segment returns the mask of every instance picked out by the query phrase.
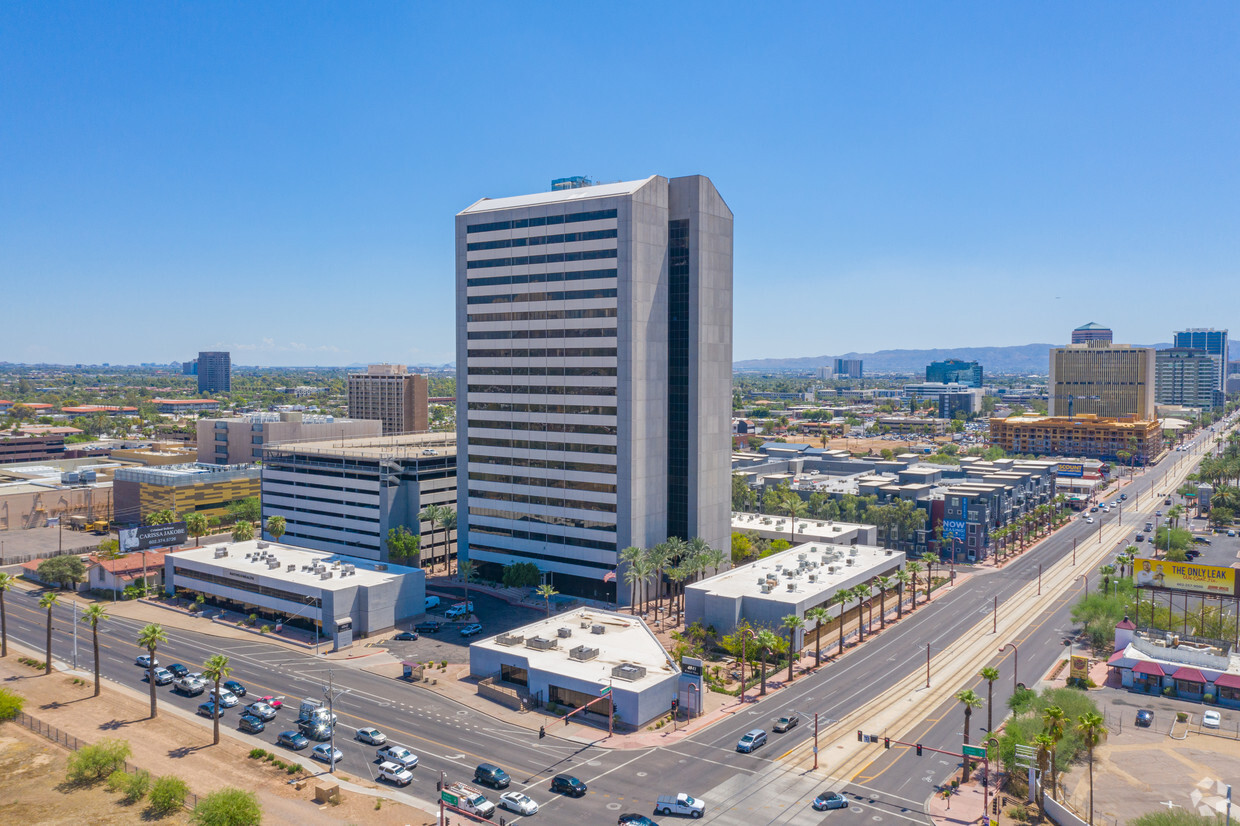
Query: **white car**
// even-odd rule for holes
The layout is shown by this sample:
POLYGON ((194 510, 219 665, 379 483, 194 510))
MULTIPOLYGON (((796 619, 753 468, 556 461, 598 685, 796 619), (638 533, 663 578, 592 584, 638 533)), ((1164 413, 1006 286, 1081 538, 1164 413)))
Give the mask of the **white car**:
POLYGON ((1212 711, 1205 711, 1202 716, 1202 726, 1209 728, 1219 728, 1221 724, 1221 716, 1219 712, 1211 710, 1212 711))
POLYGON ((382 761, 388 761, 408 769, 415 768, 418 764, 418 757, 408 749, 402 746, 393 744, 384 747, 377 750, 377 758, 382 761))
POLYGON ((499 805, 504 808, 522 815, 530 815, 537 813, 539 806, 527 795, 518 791, 506 792, 500 796, 499 805))
POLYGON ((1089 524, 1093 524, 1095 520, 1094 519, 1094 518, 1090 516, 1086 516, 1084 520, 1085 522, 1089 524))
POLYGON ((385 761, 380 764, 377 770, 377 778, 389 782, 402 786, 407 786, 413 781, 413 775, 409 770, 395 763, 385 761))
POLYGON ((334 749, 327 743, 323 743, 314 747, 311 754, 312 758, 325 762, 329 762, 329 755, 331 755, 331 762, 335 763, 343 759, 343 752, 338 749, 334 749))
MULTIPOLYGON (((135 664, 144 668, 148 668, 152 665, 151 658, 148 654, 137 655, 135 662, 135 664)), ((156 657, 153 664, 157 667, 159 666, 159 662, 156 657)))
MULTIPOLYGON (((219 699, 219 703, 222 708, 232 708, 239 704, 239 700, 235 694, 225 689, 221 689, 219 699)), ((209 693, 210 698, 214 700, 214 688, 209 693)))
POLYGON ((386 735, 376 728, 359 728, 355 735, 356 739, 362 742, 380 746, 385 744, 388 741, 386 735))

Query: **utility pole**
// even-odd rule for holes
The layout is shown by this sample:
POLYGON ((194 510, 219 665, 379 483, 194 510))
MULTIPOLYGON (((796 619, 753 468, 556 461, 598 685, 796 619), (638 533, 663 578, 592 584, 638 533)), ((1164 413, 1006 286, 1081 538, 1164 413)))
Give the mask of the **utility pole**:
MULTIPOLYGON (((335 740, 334 700, 337 696, 334 687, 334 674, 333 669, 329 669, 329 685, 323 688, 328 704, 328 724, 330 729, 329 750, 329 771, 334 775, 336 766, 335 756, 336 752, 334 744, 335 740)), ((343 689, 338 696, 342 696, 350 690, 343 689)))
MULTIPOLYGON (((818 749, 819 721, 819 716, 816 711, 814 714, 814 745, 813 749, 814 763, 813 767, 816 771, 818 768, 818 749)), ((1228 798, 1230 802, 1230 786, 1228 789, 1228 798)), ((1230 810, 1230 803, 1229 805, 1229 812, 1230 810)))
POLYGON ((927 643, 926 648, 926 689, 930 688, 930 681, 931 679, 930 674, 931 660, 930 643, 927 643))
POLYGON ((76 599, 73 602, 73 611, 74 615, 73 624, 73 669, 77 669, 78 619, 78 605, 76 599))
POLYGON ((992 616, 992 633, 997 634, 997 611, 998 607, 997 598, 997 594, 994 598, 994 606, 992 616))

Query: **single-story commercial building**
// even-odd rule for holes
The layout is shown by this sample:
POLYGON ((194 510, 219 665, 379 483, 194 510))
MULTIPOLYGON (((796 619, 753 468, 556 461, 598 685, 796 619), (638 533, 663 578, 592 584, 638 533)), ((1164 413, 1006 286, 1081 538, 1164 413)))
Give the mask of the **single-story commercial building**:
MULTIPOLYGON (((680 687, 682 672, 642 620, 633 616, 592 609, 581 609, 543 619, 512 631, 478 641, 470 646, 470 673, 480 680, 479 694, 487 695, 489 691, 507 691, 520 697, 526 705, 579 708, 610 693, 611 701, 596 702, 587 713, 604 722, 613 710, 626 725, 641 726, 668 712, 680 687)), ((700 696, 700 677, 690 677, 696 685, 700 696)))
POLYGON ((1173 696, 1201 703, 1206 699, 1225 707, 1240 708, 1240 657, 1229 642, 1180 635, 1167 631, 1138 629, 1132 621, 1126 618, 1116 626, 1114 652, 1107 662, 1109 668, 1118 670, 1123 687, 1142 693, 1161 694, 1169 688, 1173 696))
POLYGON ((733 511, 731 528, 732 532, 751 532, 762 538, 770 540, 783 539, 793 542, 815 541, 839 545, 873 545, 877 543, 877 527, 873 525, 864 525, 806 517, 796 520, 795 527, 788 516, 772 515, 733 511))
POLYGON ((266 620, 319 630, 325 640, 331 640, 335 649, 346 648, 355 639, 391 629, 398 623, 425 613, 425 575, 422 570, 318 552, 252 539, 166 554, 164 579, 166 592, 191 598, 203 595, 207 604, 247 614, 254 613, 266 620))
POLYGON ((105 559, 93 554, 87 559, 87 583, 90 590, 105 592, 123 592, 126 587, 144 584, 156 590, 163 587, 166 553, 159 551, 139 551, 121 556, 115 559, 105 559))
MULTIPOLYGON (((840 615, 841 607, 833 601, 835 594, 880 576, 891 576, 904 566, 906 555, 902 552, 869 545, 840 545, 812 542, 800 545, 687 586, 685 593, 686 624, 700 621, 703 626, 713 626, 719 635, 731 634, 744 619, 751 626, 780 630, 783 617, 794 614, 804 620, 807 609, 825 607, 834 618, 840 615)), ((816 630, 812 622, 808 622, 793 646, 796 650, 803 646, 805 634, 816 630)), ((842 607, 851 610, 857 603, 853 600, 842 607)))

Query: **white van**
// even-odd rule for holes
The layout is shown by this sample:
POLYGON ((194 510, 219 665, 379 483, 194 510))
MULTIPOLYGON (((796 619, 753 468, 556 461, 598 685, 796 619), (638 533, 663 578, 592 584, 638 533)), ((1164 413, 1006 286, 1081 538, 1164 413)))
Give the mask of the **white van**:
POLYGON ((437 596, 427 596, 425 599, 425 611, 429 611, 434 608, 438 607, 440 604, 440 598, 437 596))

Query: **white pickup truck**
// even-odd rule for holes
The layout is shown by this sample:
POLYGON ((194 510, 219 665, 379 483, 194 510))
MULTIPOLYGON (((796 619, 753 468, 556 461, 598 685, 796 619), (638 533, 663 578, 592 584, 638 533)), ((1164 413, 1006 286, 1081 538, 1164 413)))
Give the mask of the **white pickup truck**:
POLYGON ((655 807, 656 812, 663 815, 688 815, 694 818, 699 818, 703 816, 705 808, 705 802, 684 793, 673 795, 662 795, 658 797, 655 807))
POLYGON ((445 796, 445 802, 455 806, 465 812, 478 815, 484 818, 489 818, 496 810, 495 804, 491 802, 477 790, 460 782, 449 785, 443 790, 447 796, 457 799, 455 804, 445 796))

